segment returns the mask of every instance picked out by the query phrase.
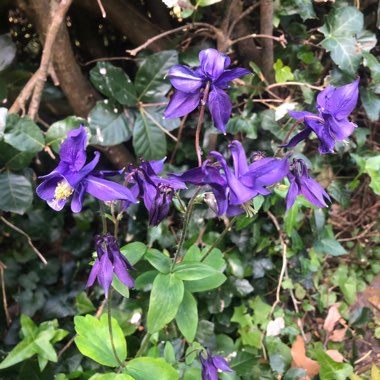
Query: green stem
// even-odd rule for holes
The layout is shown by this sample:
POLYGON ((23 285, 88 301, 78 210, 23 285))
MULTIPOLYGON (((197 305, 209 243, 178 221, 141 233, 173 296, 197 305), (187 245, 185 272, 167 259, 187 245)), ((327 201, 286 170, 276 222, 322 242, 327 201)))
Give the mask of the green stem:
POLYGON ((223 231, 219 237, 214 242, 207 251, 202 257, 200 261, 203 262, 208 256, 212 251, 220 242, 224 237, 230 229, 236 220, 237 219, 237 215, 230 220, 228 224, 223 231))
POLYGON ((178 260, 182 258, 181 253, 182 249, 186 236, 188 227, 192 213, 195 204, 195 200, 199 193, 202 187, 198 187, 190 200, 184 216, 184 223, 182 232, 174 258, 172 263, 171 270, 172 272, 178 260))
POLYGON ((138 351, 135 356, 135 357, 139 357, 143 355, 146 350, 148 346, 151 335, 148 333, 147 332, 143 339, 140 347, 138 351))
POLYGON ((101 201, 99 201, 100 209, 100 213, 102 221, 102 232, 104 236, 107 232, 107 223, 105 215, 105 210, 104 203, 101 201))
POLYGON ((116 348, 114 343, 112 327, 112 323, 111 306, 111 299, 112 289, 110 289, 110 292, 107 301, 107 305, 108 325, 109 333, 111 344, 112 350, 115 358, 120 367, 124 367, 126 365, 120 359, 117 353, 116 348))

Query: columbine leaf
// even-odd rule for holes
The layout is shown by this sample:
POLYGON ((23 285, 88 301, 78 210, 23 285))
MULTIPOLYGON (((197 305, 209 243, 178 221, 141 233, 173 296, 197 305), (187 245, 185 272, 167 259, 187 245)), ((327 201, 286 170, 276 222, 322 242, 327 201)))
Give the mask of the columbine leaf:
POLYGON ((193 295, 189 291, 185 290, 183 299, 176 316, 176 322, 179 329, 188 342, 192 342, 194 339, 196 334, 198 323, 198 310, 196 301, 193 295))
POLYGON ((158 379, 163 380, 178 380, 179 376, 176 370, 162 358, 142 357, 144 358, 136 358, 129 361, 124 372, 132 376, 136 380, 158 379))
POLYGON ((213 275, 219 272, 210 266, 206 264, 198 262, 185 262, 180 264, 176 265, 174 272, 175 276, 179 279, 187 281, 193 281, 200 280, 213 275))
POLYGON ((145 244, 140 242, 132 242, 120 248, 120 252, 125 256, 131 265, 135 265, 144 255, 146 252, 147 248, 145 244))
POLYGON ((178 279, 172 274, 161 274, 160 272, 154 280, 150 300, 147 318, 147 324, 149 333, 152 334, 162 329, 165 325, 173 320, 177 313, 183 298, 184 292, 184 286, 182 281, 178 279))

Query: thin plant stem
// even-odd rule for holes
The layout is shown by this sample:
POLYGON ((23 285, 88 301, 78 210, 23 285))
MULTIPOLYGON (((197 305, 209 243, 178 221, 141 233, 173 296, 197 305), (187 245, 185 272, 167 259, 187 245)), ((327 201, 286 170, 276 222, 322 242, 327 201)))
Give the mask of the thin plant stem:
POLYGON ((225 228, 221 234, 214 242, 200 260, 200 262, 203 262, 209 255, 216 246, 222 241, 224 237, 230 229, 234 223, 237 219, 237 215, 230 220, 228 224, 225 228))
POLYGON ((100 212, 102 221, 102 232, 104 236, 107 232, 107 223, 105 215, 105 210, 104 203, 101 201, 99 201, 100 208, 100 212))
POLYGON ((147 348, 149 343, 149 340, 151 335, 148 333, 146 333, 146 334, 143 338, 141 345, 138 351, 135 356, 135 357, 139 357, 143 355, 147 348))
POLYGON ((201 101, 201 108, 198 121, 195 138, 195 147, 198 160, 198 166, 202 166, 202 161, 200 145, 200 132, 203 121, 203 119, 205 107, 208 97, 211 83, 207 81, 206 88, 205 86, 203 97, 201 101))
POLYGON ((111 345, 114 356, 116 360, 120 367, 124 367, 126 365, 120 359, 117 353, 113 337, 112 324, 111 304, 111 300, 112 290, 111 288, 108 296, 107 303, 107 309, 108 323, 108 327, 111 345))
POLYGON ((187 208, 185 212, 184 221, 182 232, 178 246, 176 251, 174 257, 171 268, 171 272, 173 270, 177 262, 181 257, 181 253, 182 249, 186 236, 189 223, 195 203, 195 200, 201 189, 201 187, 198 187, 190 200, 187 208))

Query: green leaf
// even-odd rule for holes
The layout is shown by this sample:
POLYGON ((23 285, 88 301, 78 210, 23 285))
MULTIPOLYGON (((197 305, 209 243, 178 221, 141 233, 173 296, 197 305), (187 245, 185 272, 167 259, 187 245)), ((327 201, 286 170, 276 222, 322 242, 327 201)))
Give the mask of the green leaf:
POLYGON ((20 319, 21 327, 23 338, 26 338, 30 337, 34 339, 38 332, 38 328, 31 318, 29 316, 22 314, 20 319))
POLYGON ((198 321, 198 312, 197 303, 193 295, 189 291, 185 290, 183 299, 181 304, 175 317, 177 325, 179 329, 188 342, 192 342, 194 339, 197 331, 198 321))
POLYGON ((146 245, 144 243, 138 242, 132 242, 120 248, 120 251, 130 263, 131 265, 135 265, 144 255, 147 249, 146 245))
POLYGON ((281 83, 285 82, 289 80, 293 80, 294 76, 289 66, 284 66, 282 61, 281 59, 277 59, 277 60, 273 66, 275 73, 276 83, 281 83))
POLYGON ((363 62, 364 66, 368 67, 371 73, 371 77, 373 82, 377 84, 380 83, 380 63, 378 59, 373 55, 369 53, 365 52, 363 54, 363 62))
POLYGON ((4 35, 0 35, 0 49, 1 53, 0 58, 0 72, 5 70, 13 61, 16 55, 17 50, 15 45, 12 40, 10 34, 2 34, 4 35))
POLYGON ((372 121, 376 121, 379 119, 380 113, 380 99, 378 95, 374 93, 374 91, 370 88, 364 88, 360 90, 360 97, 364 108, 367 114, 368 118, 372 121))
POLYGON ((161 101, 171 87, 171 85, 165 76, 170 68, 178 63, 178 55, 176 51, 172 50, 168 50, 153 54, 145 59, 141 64, 136 74, 135 86, 139 101, 148 102, 161 101))
POLYGON ((70 116, 54 123, 50 126, 46 134, 46 144, 51 147, 54 152, 58 153, 62 142, 66 139, 67 133, 71 130, 79 128, 81 124, 85 124, 87 120, 74 116, 70 116))
POLYGON ((115 66, 108 62, 98 62, 94 68, 90 72, 90 79, 92 83, 97 89, 100 92, 106 96, 114 99, 122 105, 133 106, 137 103, 135 87, 129 77, 122 69, 115 66))
POLYGON ((370 187, 376 194, 380 195, 380 155, 372 157, 366 159, 365 169, 367 174, 370 176, 371 180, 370 187))
POLYGON ((27 338, 16 345, 13 349, 8 355, 0 364, 0 369, 7 368, 25 360, 31 357, 35 354, 35 347, 33 342, 33 338, 27 338))
POLYGON ((319 375, 322 380, 346 380, 353 372, 353 368, 349 364, 336 362, 328 355, 321 349, 315 351, 315 356, 320 366, 320 371, 319 375))
POLYGON ((40 151, 44 148, 44 138, 42 132, 38 126, 28 117, 21 117, 15 114, 10 114, 7 118, 7 122, 4 135, 4 141, 18 150, 24 152, 36 153, 40 151))
POLYGON ((0 167, 4 167, 10 170, 18 171, 28 166, 34 157, 35 153, 26 152, 22 152, 14 148, 10 145, 0 140, 0 167))
POLYGON ((144 113, 140 112, 137 116, 133 129, 133 145, 135 152, 138 157, 142 157, 147 160, 151 160, 160 159, 165 157, 167 149, 166 137, 163 131, 160 130, 144 113))
POLYGON ((157 358, 144 357, 140 358, 136 358, 129 361, 124 371, 126 373, 133 377, 136 380, 158 379, 161 380, 178 380, 179 376, 176 370, 162 358, 157 358))
POLYGON ((164 357, 167 362, 171 364, 175 364, 176 362, 176 360, 174 348, 172 344, 168 341, 165 343, 164 352, 164 357))
POLYGON ((145 259, 155 268, 162 273, 166 274, 169 273, 171 266, 172 262, 170 258, 166 256, 160 251, 156 249, 148 249, 145 255, 145 259))
POLYGON ((75 298, 75 305, 77 310, 79 314, 82 314, 89 313, 96 310, 96 309, 92 302, 84 291, 80 292, 75 298))
POLYGON ((120 294, 124 297, 127 298, 129 298, 129 289, 126 285, 122 283, 116 275, 114 275, 113 278, 112 283, 112 287, 120 294))
POLYGON ((185 285, 186 289, 193 293, 196 292, 203 292, 209 290, 211 290, 217 288, 223 284, 226 281, 227 277, 222 273, 215 273, 214 275, 195 281, 188 281, 185 285))
MULTIPOLYGON (((108 316, 104 313, 99 320, 91 315, 81 316, 76 316, 74 319, 75 330, 78 335, 75 339, 75 342, 79 350, 82 354, 103 365, 113 367, 119 367, 112 350, 108 326, 108 316)), ((127 358, 127 347, 124 335, 116 319, 112 318, 112 324, 113 338, 116 352, 120 360, 123 361, 127 358)))
POLYGON ((362 13, 356 8, 351 6, 340 7, 330 13, 326 19, 326 23, 319 30, 324 34, 325 38, 322 42, 322 46, 331 53, 331 56, 334 62, 344 71, 346 71, 351 74, 355 74, 361 59, 361 53, 357 51, 356 45, 357 41, 355 35, 362 31, 364 23, 364 18, 362 13))
POLYGON ((175 318, 184 295, 184 286, 182 281, 178 279, 172 274, 162 274, 158 274, 153 283, 153 287, 151 293, 147 318, 147 324, 149 333, 152 334, 161 330, 164 326, 175 318))
POLYGON ((220 0, 198 0, 196 4, 197 7, 204 7, 212 5, 216 3, 218 3, 222 1, 220 0))
POLYGON ((183 262, 183 263, 176 265, 174 271, 175 276, 179 279, 187 281, 191 281, 200 280, 213 275, 219 272, 210 266, 206 264, 198 262, 183 262))
POLYGON ((7 171, 3 174, 0 174, 0 210, 8 212, 13 212, 19 214, 24 214, 27 209, 31 206, 33 198, 32 186, 29 180, 25 176, 13 174, 7 171))
POLYGON ((97 373, 90 377, 89 380, 135 380, 134 378, 127 374, 121 374, 111 373, 101 374, 97 373))
POLYGON ((109 102, 103 101, 99 101, 89 114, 89 124, 92 136, 90 143, 95 145, 96 144, 103 146, 110 146, 119 144, 130 139, 131 135, 131 132, 129 127, 130 123, 125 113, 121 112, 109 102))
POLYGON ((339 242, 334 239, 326 238, 322 238, 322 239, 315 242, 314 247, 317 252, 328 254, 332 256, 338 256, 342 255, 347 254, 347 252, 339 242))

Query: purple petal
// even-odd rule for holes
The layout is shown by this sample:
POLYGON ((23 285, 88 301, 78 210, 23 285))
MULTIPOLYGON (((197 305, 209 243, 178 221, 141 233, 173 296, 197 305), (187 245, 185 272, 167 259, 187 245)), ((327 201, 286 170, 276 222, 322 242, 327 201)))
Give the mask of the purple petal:
POLYGON ((47 203, 50 207, 56 211, 61 211, 65 205, 67 201, 67 199, 56 200, 54 199, 52 200, 48 200, 47 203))
POLYGON ((200 90, 204 83, 204 78, 196 72, 190 68, 186 66, 180 65, 174 65, 168 72, 168 76, 171 83, 176 89, 186 93, 193 93, 200 90))
POLYGON ((149 164, 155 174, 159 174, 164 168, 164 164, 166 159, 166 157, 160 160, 153 160, 149 161, 149 164))
POLYGON ((108 254, 104 254, 101 258, 99 262, 98 277, 99 284, 102 286, 105 292, 106 298, 108 297, 109 289, 112 282, 113 276, 113 266, 108 256, 108 254))
POLYGON ((232 106, 231 101, 228 95, 222 90, 217 88, 218 87, 213 87, 213 88, 209 95, 208 100, 208 105, 212 118, 214 124, 216 128, 225 134, 226 132, 226 126, 230 117, 232 110, 232 106))
POLYGON ((186 93, 176 90, 172 96, 167 107, 164 112, 164 117, 169 119, 170 118, 174 118, 183 116, 190 113, 195 109, 196 109, 199 104, 200 100, 200 93, 196 92, 197 93, 186 93))
POLYGON ((117 256, 119 255, 114 255, 114 272, 120 281, 129 288, 133 288, 134 286, 134 280, 129 274, 126 267, 124 262, 117 256))
POLYGON ((226 67, 230 66, 230 58, 226 55, 221 53, 215 49, 210 48, 203 50, 199 53, 200 67, 201 69, 206 76, 213 81, 216 81, 221 75, 226 67))
POLYGON ((288 177, 290 182, 290 184, 286 198, 286 210, 288 211, 293 205, 300 190, 297 184, 294 179, 295 179, 293 175, 289 173, 288 177))
POLYGON ((352 134, 357 125, 351 122, 346 118, 342 119, 343 120, 338 120, 332 116, 328 118, 328 123, 330 127, 332 133, 331 133, 335 138, 336 140, 341 141, 345 140, 348 137, 352 134))
POLYGON ((103 201, 124 200, 136 203, 137 201, 129 189, 117 183, 111 181, 96 177, 92 176, 88 176, 84 181, 86 187, 86 191, 94 197, 103 201))
POLYGON ((318 207, 323 208, 328 206, 325 201, 324 198, 330 199, 328 195, 319 183, 312 178, 308 178, 302 177, 301 180, 301 192, 309 202, 318 207))
POLYGON ((289 111, 288 114, 293 118, 297 120, 303 119, 307 116, 316 116, 312 113, 307 111, 289 111))
POLYGON ((317 97, 317 108, 320 113, 323 113, 326 108, 326 104, 333 94, 336 89, 333 86, 329 85, 319 93, 317 97))
POLYGON ((242 205, 229 205, 226 211, 226 215, 229 217, 233 217, 241 214, 245 212, 245 210, 240 206, 242 205))
POLYGON ((94 264, 91 270, 86 286, 86 288, 91 287, 94 283, 98 274, 100 266, 100 264, 99 259, 97 259, 94 264))
POLYGON ((233 161, 234 169, 235 174, 238 178, 243 175, 248 171, 248 167, 246 154, 242 145, 239 141, 235 140, 230 144, 229 143, 229 148, 231 152, 233 161))
POLYGON ((46 201, 51 201, 54 199, 55 195, 55 191, 57 186, 59 182, 65 179, 61 174, 59 174, 53 173, 55 174, 48 179, 44 181, 37 187, 36 192, 38 196, 42 199, 46 201))
POLYGON ((317 136, 320 142, 319 150, 320 154, 325 154, 332 153, 334 152, 335 140, 331 133, 331 131, 329 127, 324 123, 322 123, 316 120, 310 119, 306 119, 307 123, 307 124, 314 132, 317 136))
MULTIPOLYGON (((251 176, 253 182, 251 186, 270 186, 282 180, 288 174, 290 170, 289 163, 287 158, 279 160, 272 158, 268 158, 257 161, 250 165, 249 169, 249 173, 245 177, 251 176), (259 165, 261 161, 265 161, 262 165, 259 165)), ((249 185, 241 179, 244 184, 249 185)))
POLYGON ((74 171, 78 171, 82 168, 86 161, 86 154, 85 150, 87 141, 87 136, 83 125, 81 125, 80 128, 73 130, 69 131, 67 135, 67 139, 62 143, 60 150, 60 159, 70 165, 70 169, 74 171))
POLYGON ((219 76, 218 80, 214 82, 215 86, 223 88, 227 87, 227 83, 235 79, 245 75, 251 74, 252 73, 248 70, 243 68, 235 68, 230 70, 226 70, 219 76))
POLYGON ((79 213, 82 209, 82 204, 84 195, 86 191, 86 190, 85 186, 81 185, 80 185, 75 189, 71 203, 71 208, 72 212, 77 213, 79 213))
POLYGON ((291 138, 287 144, 284 144, 280 146, 283 148, 290 148, 294 147, 300 142, 308 138, 308 137, 312 131, 307 125, 306 127, 292 138, 291 138))
POLYGON ((217 356, 213 356, 212 359, 214 365, 217 369, 222 371, 225 372, 232 372, 232 370, 229 366, 228 363, 223 357, 216 355, 217 356))

